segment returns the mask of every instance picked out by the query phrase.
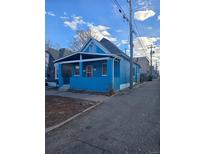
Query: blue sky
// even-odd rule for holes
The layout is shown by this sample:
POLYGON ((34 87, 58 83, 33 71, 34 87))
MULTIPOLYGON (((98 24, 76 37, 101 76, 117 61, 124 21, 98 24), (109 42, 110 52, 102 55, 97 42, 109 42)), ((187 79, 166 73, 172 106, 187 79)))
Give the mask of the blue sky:
MULTIPOLYGON (((46 0, 45 16, 45 36, 46 40, 50 40, 54 45, 58 44, 58 47, 63 48, 63 47, 67 48, 70 47, 72 41, 75 34, 76 30, 91 28, 100 33, 99 35, 107 37, 109 39, 124 51, 127 48, 129 53, 129 47, 128 43, 129 39, 129 30, 128 23, 124 20, 119 12, 117 7, 113 0, 50 0, 46 0)), ((139 38, 143 42, 145 46, 152 44, 159 46, 160 38, 160 21, 159 17, 160 13, 160 7, 159 0, 133 0, 133 11, 134 21, 140 34, 137 39, 134 34, 134 42, 136 50, 140 50, 139 38)), ((129 5, 126 0, 117 0, 118 2, 126 13, 128 16, 129 10, 129 5)))

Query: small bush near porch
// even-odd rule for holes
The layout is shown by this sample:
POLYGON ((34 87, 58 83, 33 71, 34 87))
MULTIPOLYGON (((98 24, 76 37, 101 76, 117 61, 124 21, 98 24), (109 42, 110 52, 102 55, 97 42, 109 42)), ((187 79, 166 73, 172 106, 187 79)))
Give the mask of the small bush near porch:
POLYGON ((46 96, 45 99, 45 127, 47 128, 60 123, 64 121, 78 113, 95 104, 95 103, 90 101, 78 99, 70 98, 66 97, 54 96, 46 96))

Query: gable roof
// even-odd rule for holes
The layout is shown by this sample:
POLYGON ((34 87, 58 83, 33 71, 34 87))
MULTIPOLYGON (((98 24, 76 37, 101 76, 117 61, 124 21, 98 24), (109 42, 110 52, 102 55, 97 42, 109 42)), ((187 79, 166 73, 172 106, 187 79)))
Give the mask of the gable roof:
POLYGON ((46 48, 46 52, 50 54, 53 58, 54 59, 56 60, 57 58, 58 60, 59 54, 58 50, 52 48, 48 48, 47 50, 46 48))
POLYGON ((58 58, 66 57, 67 56, 73 53, 70 49, 62 48, 60 49, 59 50, 59 54, 58 58))
POLYGON ((111 53, 116 54, 121 54, 122 52, 118 47, 111 42, 105 38, 103 38, 100 42, 100 44, 104 46, 106 49, 107 47, 107 51, 108 49, 111 53))
POLYGON ((64 48, 59 49, 59 50, 53 48, 49 48, 45 50, 46 52, 50 54, 53 58, 55 60, 59 59, 60 58, 65 57, 73 53, 71 50, 64 48))
POLYGON ((85 43, 81 49, 81 52, 85 51, 89 44, 89 43, 93 41, 93 42, 97 45, 107 54, 109 54, 110 53, 108 49, 103 46, 100 42, 92 37, 89 39, 88 39, 86 43, 85 43))
MULTIPOLYGON (((119 56, 123 57, 129 61, 130 63, 130 57, 119 49, 117 46, 107 39, 105 38, 103 38, 99 43, 105 47, 110 53, 115 54, 119 56)), ((134 63, 138 65, 134 59, 133 62, 134 63)))
POLYGON ((149 64, 149 60, 147 56, 142 56, 144 57, 134 57, 134 60, 138 63, 140 61, 147 61, 149 64))

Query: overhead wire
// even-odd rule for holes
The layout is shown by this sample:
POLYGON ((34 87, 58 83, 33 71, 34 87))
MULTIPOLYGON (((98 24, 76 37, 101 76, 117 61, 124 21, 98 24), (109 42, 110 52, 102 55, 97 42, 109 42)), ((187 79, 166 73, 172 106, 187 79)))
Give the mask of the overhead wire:
MULTIPOLYGON (((135 26, 134 25, 135 30, 133 30, 133 32, 137 38, 138 35, 139 39, 138 39, 140 44, 143 49, 143 51, 146 56, 147 57, 148 57, 146 52, 146 48, 143 41, 139 38, 141 38, 141 36, 138 30, 135 22, 133 22, 135 26)), ((129 21, 129 19, 127 15, 117 0, 113 0, 114 4, 117 6, 119 10, 118 10, 122 16, 124 20, 125 19, 128 23, 129 21)))

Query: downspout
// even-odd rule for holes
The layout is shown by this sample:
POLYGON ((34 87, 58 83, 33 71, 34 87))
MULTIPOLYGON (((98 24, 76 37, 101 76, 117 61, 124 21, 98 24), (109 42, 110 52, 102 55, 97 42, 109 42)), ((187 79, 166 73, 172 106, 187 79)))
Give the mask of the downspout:
POLYGON ((114 87, 114 80, 115 82, 114 77, 114 65, 116 57, 114 57, 113 60, 113 64, 112 65, 113 69, 111 70, 113 70, 112 75, 112 86, 113 92, 115 90, 114 87))

